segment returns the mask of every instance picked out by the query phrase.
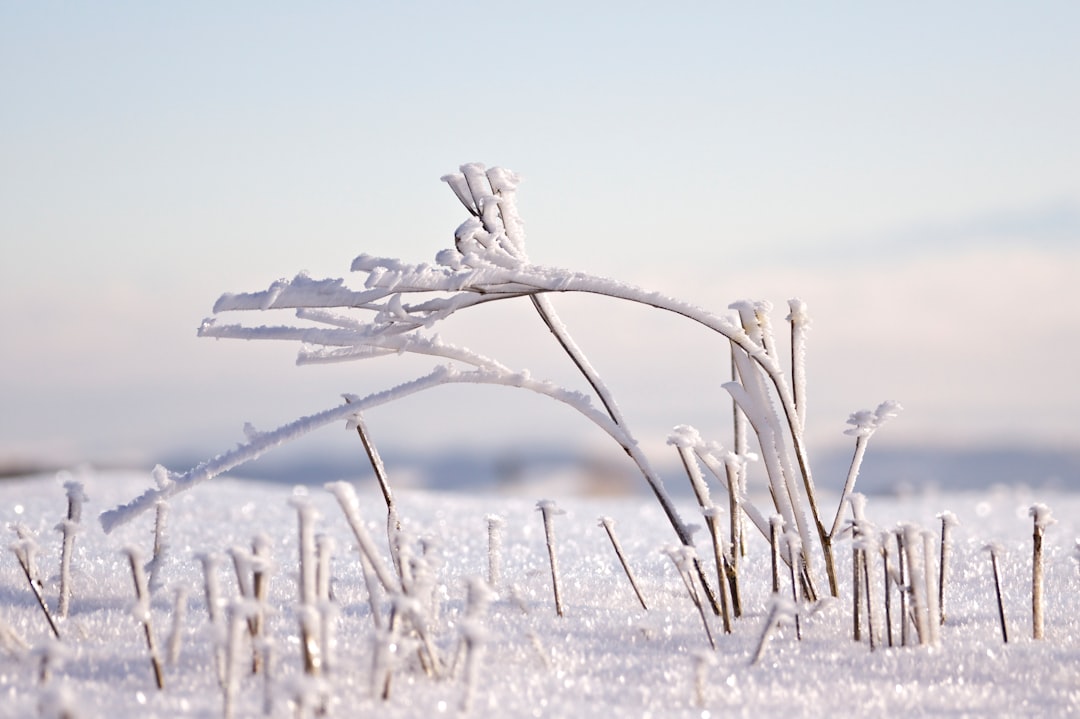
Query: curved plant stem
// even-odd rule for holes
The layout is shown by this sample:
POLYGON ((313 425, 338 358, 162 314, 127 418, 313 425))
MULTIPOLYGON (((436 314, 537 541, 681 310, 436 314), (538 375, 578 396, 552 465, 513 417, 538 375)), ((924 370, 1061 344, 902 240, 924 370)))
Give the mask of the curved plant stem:
MULTIPOLYGON (((664 511, 682 543, 687 546, 693 546, 692 538, 677 512, 661 480, 648 466, 638 462, 632 449, 636 444, 615 401, 606 384, 570 335, 548 298, 542 294, 530 294, 530 300, 549 330, 593 389, 611 420, 625 433, 628 442, 623 445, 624 450, 638 466, 664 511)), ((695 557, 694 564, 711 607, 718 616, 721 612, 721 607, 716 595, 707 580, 701 562, 695 557)))

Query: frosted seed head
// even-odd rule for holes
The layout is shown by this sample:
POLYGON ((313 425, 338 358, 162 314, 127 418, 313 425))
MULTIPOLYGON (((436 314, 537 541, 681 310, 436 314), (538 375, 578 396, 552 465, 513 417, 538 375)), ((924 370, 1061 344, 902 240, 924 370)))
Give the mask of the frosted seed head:
MULTIPOLYGON (((82 482, 78 480, 68 479, 62 483, 69 501, 82 503, 89 501, 82 482)), ((62 474, 66 474, 70 478, 70 474, 64 473, 60 473, 58 479, 62 474)))
POLYGON ((674 427, 667 440, 668 444, 681 448, 690 449, 697 447, 702 446, 704 443, 698 430, 691 426, 686 424, 674 427))
POLYGON ((554 500, 545 499, 537 502, 536 506, 537 510, 542 512, 545 516, 565 514, 565 511, 559 508, 554 500))
POLYGON ((171 479, 170 472, 163 466, 159 464, 153 468, 151 475, 154 481, 159 490, 168 490, 175 482, 171 479))
POLYGON ((943 525, 949 527, 954 527, 960 524, 958 517, 950 510, 945 510, 937 515, 937 518, 942 521, 943 525))
POLYGON ((1029 515, 1033 518, 1036 528, 1041 531, 1057 521, 1052 517, 1050 509, 1045 504, 1037 503, 1031 506, 1029 510, 1029 515))
POLYGON ((807 312, 807 307, 805 302, 798 298, 791 298, 788 302, 790 312, 785 319, 794 325, 806 328, 810 326, 810 318, 807 312))

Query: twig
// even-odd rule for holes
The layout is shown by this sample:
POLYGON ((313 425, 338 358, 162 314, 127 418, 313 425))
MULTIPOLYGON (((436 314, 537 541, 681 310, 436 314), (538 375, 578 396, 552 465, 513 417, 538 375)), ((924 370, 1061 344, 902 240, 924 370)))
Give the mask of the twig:
POLYGON ((940 614, 940 621, 943 626, 946 619, 945 588, 947 577, 947 573, 951 550, 950 529, 960 523, 953 512, 947 510, 937 515, 941 522, 940 560, 938 586, 938 606, 940 614))
POLYGON ((546 542, 550 563, 556 612, 559 617, 564 617, 564 611, 561 593, 557 557, 555 548, 553 523, 552 518, 555 514, 563 514, 564 512, 558 509, 553 500, 542 500, 537 503, 537 508, 542 514, 546 542))
POLYGON ((987 544, 985 548, 990 554, 994 581, 1002 638, 1004 643, 1008 644, 1008 632, 1002 592, 999 567, 999 554, 1001 550, 1000 545, 995 543, 987 544))
POLYGON ((37 574, 35 559, 38 547, 37 543, 27 528, 22 525, 16 525, 16 531, 19 539, 9 547, 15 554, 25 577, 40 607, 55 638, 59 640, 60 634, 44 598, 42 586, 37 574))
POLYGON ((163 669, 151 625, 150 596, 147 584, 147 579, 138 550, 132 546, 123 550, 128 557, 133 577, 136 595, 135 614, 141 623, 143 627, 157 688, 161 691, 164 687, 163 669))
POLYGON ((401 526, 385 466, 381 457, 371 438, 361 414, 357 413, 351 420, 354 424, 374 471, 387 507, 387 534, 391 557, 400 575, 401 571, 400 563, 397 554, 397 534, 401 531, 401 526))
POLYGON ((1030 515, 1033 519, 1033 552, 1032 575, 1032 599, 1033 639, 1038 640, 1044 638, 1043 584, 1043 537, 1045 529, 1056 521, 1051 515, 1049 508, 1045 504, 1037 503, 1032 506, 1029 511, 1030 515))
POLYGON ((71 561, 74 549, 76 535, 81 527, 82 504, 88 500, 82 483, 76 480, 71 480, 64 483, 68 501, 67 518, 56 527, 63 533, 60 578, 60 590, 57 609, 58 618, 66 619, 69 612, 70 601, 72 596, 71 561))
POLYGON ((614 520, 610 517, 604 516, 599 519, 599 525, 605 529, 606 533, 610 540, 625 573, 642 608, 647 611, 648 607, 637 582, 634 574, 626 559, 620 544, 614 532, 614 520))
POLYGON ((693 548, 681 545, 677 547, 673 546, 666 547, 664 551, 675 565, 691 600, 695 606, 703 623, 704 629, 712 649, 716 650, 716 644, 699 594, 695 586, 692 569, 696 558, 693 548))

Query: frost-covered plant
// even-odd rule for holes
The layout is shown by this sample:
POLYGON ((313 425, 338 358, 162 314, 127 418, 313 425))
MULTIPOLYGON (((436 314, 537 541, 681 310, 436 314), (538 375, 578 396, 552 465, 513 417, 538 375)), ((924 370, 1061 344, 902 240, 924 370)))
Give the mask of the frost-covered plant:
POLYGON ((168 546, 165 533, 167 524, 169 507, 167 502, 163 500, 156 503, 155 508, 154 539, 152 556, 146 567, 148 575, 148 585, 151 592, 155 592, 161 587, 161 569, 167 556, 168 546))
POLYGON ((997 606, 1003 643, 1008 643, 1008 631, 1001 583, 999 563, 999 556, 1003 550, 1000 544, 996 542, 991 542, 984 547, 990 556, 997 606))
MULTIPOLYGON (((669 438, 668 443, 675 446, 694 493, 706 522, 712 544, 714 560, 716 566, 718 586, 720 591, 720 613, 723 619, 725 632, 731 633, 731 599, 729 583, 729 562, 727 558, 719 525, 719 511, 712 502, 710 494, 693 448, 702 444, 698 431, 690 427, 682 425, 677 427, 669 438)), ((703 582, 703 588, 707 596, 711 593, 708 585, 703 582)), ((714 606, 716 601, 710 601, 714 606)))
POLYGON ((874 584, 871 580, 871 557, 877 553, 877 534, 866 518, 865 513, 866 497, 859 493, 853 493, 848 497, 852 510, 853 521, 851 525, 853 545, 853 632, 855 641, 861 641, 861 629, 860 616, 865 596, 865 612, 868 638, 871 651, 877 646, 876 616, 874 611, 875 597, 873 590, 874 584))
POLYGON ((922 533, 919 527, 906 522, 901 528, 904 538, 905 557, 908 574, 907 594, 920 645, 924 645, 930 643, 929 614, 925 561, 925 552, 923 546, 922 533))
POLYGON ((695 584, 694 573, 697 557, 693 548, 685 545, 677 546, 664 547, 663 552, 671 559, 684 583, 685 588, 701 619, 711 647, 715 650, 716 646, 714 637, 705 611, 703 602, 695 584))
POLYGON ((937 515, 941 522, 940 555, 938 589, 939 596, 938 603, 941 624, 944 624, 946 619, 945 588, 948 575, 948 567, 951 554, 951 529, 959 524, 959 520, 953 512, 947 510, 937 515))
MULTIPOLYGON (((603 277, 530 263, 526 251, 523 225, 516 206, 517 176, 507 170, 470 163, 444 178, 470 215, 454 232, 454 246, 437 253, 435 265, 360 254, 350 268, 367 276, 361 289, 352 289, 341 279, 315 279, 303 274, 273 283, 266 291, 222 295, 215 304, 214 313, 292 309, 304 325, 248 326, 206 320, 198 332, 203 337, 300 341, 299 364, 349 361, 406 353, 428 355, 448 362, 427 374, 392 388, 363 397, 347 396, 345 403, 264 433, 248 428, 246 441, 233 450, 210 459, 102 515, 106 531, 183 490, 255 458, 274 447, 327 424, 346 420, 364 436, 363 411, 442 384, 469 383, 511 386, 546 395, 575 409, 615 440, 638 467, 683 545, 692 546, 692 535, 603 380, 573 338, 551 303, 552 293, 588 293, 649 306, 689 319, 724 338, 731 351, 734 378, 724 386, 735 402, 735 455, 747 457, 746 423, 753 429, 769 480, 772 499, 788 527, 800 533, 804 555, 799 565, 810 597, 817 595, 809 555, 815 527, 832 594, 838 594, 831 537, 819 510, 805 440, 805 338, 809 323, 805 302, 790 301, 791 356, 782 359, 773 335, 768 302, 740 302, 730 306, 738 313, 738 321, 671 297, 603 277), (452 315, 497 300, 525 298, 589 385, 592 397, 531 376, 476 352, 444 342, 433 330, 452 315)), ((727 484, 734 498, 742 492, 741 477, 727 484)), ((700 565, 696 566, 703 587, 709 587, 700 565)), ((732 522, 741 522, 741 513, 732 512, 732 522)))
POLYGON ((67 517, 57 525, 57 529, 62 532, 62 541, 60 575, 60 589, 57 607, 57 615, 62 619, 66 619, 68 615, 72 593, 71 564, 74 548, 76 535, 81 529, 82 506, 88 499, 82 482, 74 479, 64 481, 64 485, 68 500, 67 517))
POLYGON ((1044 638, 1043 575, 1043 536, 1046 528, 1056 521, 1051 515, 1049 508, 1045 504, 1037 503, 1030 507, 1029 513, 1033 520, 1033 552, 1032 575, 1032 604, 1033 638, 1037 640, 1044 638))
POLYGON ((55 638, 60 640, 60 634, 56 623, 45 601, 42 583, 37 570, 36 558, 39 548, 36 538, 26 526, 21 524, 16 524, 15 529, 18 539, 9 546, 15 555, 26 580, 55 638))
POLYGON ((837 510, 830 532, 830 537, 835 536, 841 524, 845 503, 853 490, 870 437, 886 422, 897 415, 902 408, 897 401, 887 401, 880 404, 874 411, 868 410, 861 410, 851 414, 847 421, 852 427, 844 432, 848 435, 856 438, 855 450, 841 496, 840 504, 837 510))
POLYGON ((132 609, 133 614, 142 626, 144 633, 157 688, 160 690, 164 689, 164 677, 162 661, 158 650, 152 623, 150 597, 147 578, 139 550, 134 547, 130 546, 122 550, 128 559, 133 578, 136 600, 132 609))
POLYGON ((554 535, 553 517, 558 514, 565 514, 563 510, 559 509, 553 500, 542 500, 537 503, 537 509, 542 515, 545 538, 550 565, 556 614, 560 617, 564 617, 564 607, 562 599, 559 571, 554 535))
POLYGON ((314 531, 314 523, 318 513, 305 495, 294 495, 290 501, 297 511, 298 520, 299 552, 299 603, 301 642, 305 674, 319 675, 321 663, 319 640, 318 616, 316 610, 317 592, 316 594, 317 566, 314 531))
POLYGON ((764 655, 767 643, 774 632, 783 622, 798 616, 796 606, 791 602, 778 595, 774 595, 770 603, 770 608, 756 648, 750 662, 751 666, 757 664, 764 655))
POLYGON ((646 602, 638 584, 636 577, 629 564, 622 549, 621 545, 614 531, 614 519, 608 516, 604 516, 599 518, 599 526, 603 527, 615 551, 621 565, 628 579, 639 602, 644 610, 648 610, 646 602))
POLYGON ((927 611, 927 637, 924 643, 934 646, 940 644, 940 628, 941 622, 938 590, 936 586, 937 576, 934 565, 934 535, 930 530, 922 531, 923 553, 923 560, 924 564, 927 611))

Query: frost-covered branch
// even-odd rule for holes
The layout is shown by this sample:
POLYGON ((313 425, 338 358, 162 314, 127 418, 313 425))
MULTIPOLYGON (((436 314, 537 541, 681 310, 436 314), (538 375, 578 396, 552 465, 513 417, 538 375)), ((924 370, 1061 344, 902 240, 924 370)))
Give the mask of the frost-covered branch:
POLYGON ((844 507, 852 491, 859 472, 869 438, 884 424, 890 419, 898 415, 903 408, 900 403, 893 400, 884 401, 874 410, 861 410, 850 415, 846 423, 853 426, 843 433, 856 438, 856 445, 837 511, 829 534, 830 538, 835 537, 840 527, 844 507))
MULTIPOLYGON (((521 388, 547 396, 572 407, 620 443, 649 479, 656 494, 667 500, 667 494, 660 480, 641 451, 605 413, 596 409, 585 395, 565 389, 547 381, 532 379, 527 372, 516 373, 490 368, 462 371, 449 366, 443 366, 426 375, 388 390, 363 397, 348 396, 344 404, 299 419, 268 432, 249 431, 248 441, 183 473, 169 473, 169 481, 145 492, 128 503, 104 512, 99 519, 106 533, 150 509, 157 503, 260 456, 271 449, 326 425, 345 420, 367 410, 439 385, 461 383, 487 384, 521 388)), ((678 518, 669 499, 664 507, 681 527, 680 538, 689 536, 689 532, 678 518)))

